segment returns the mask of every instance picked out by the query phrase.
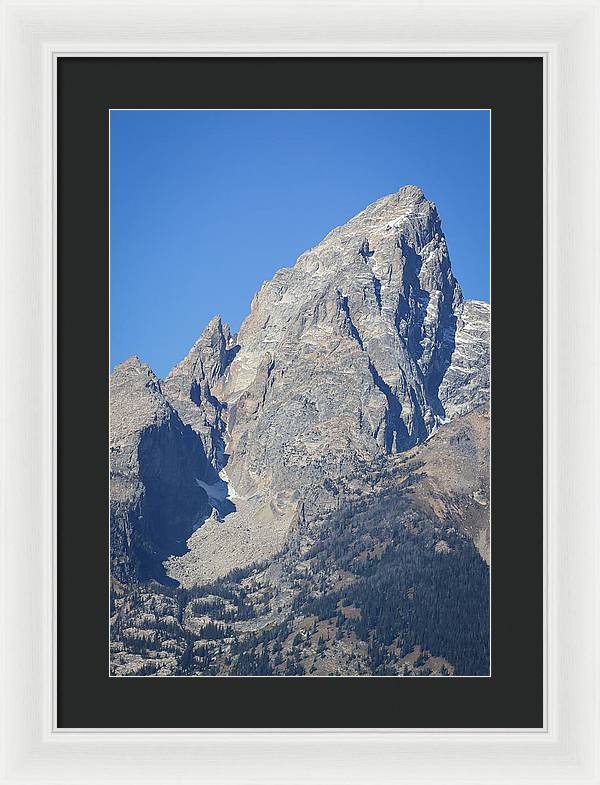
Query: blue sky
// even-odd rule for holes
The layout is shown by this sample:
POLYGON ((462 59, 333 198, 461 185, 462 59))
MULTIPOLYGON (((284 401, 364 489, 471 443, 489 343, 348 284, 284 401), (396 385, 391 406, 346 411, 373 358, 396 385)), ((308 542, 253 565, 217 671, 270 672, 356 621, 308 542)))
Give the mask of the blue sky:
POLYGON ((453 268, 466 297, 489 300, 489 115, 487 111, 267 111, 146 111, 113 110, 110 114, 110 283, 111 367, 135 353, 162 377, 184 356, 213 315, 219 313, 236 331, 248 311, 252 296, 277 269, 291 265, 301 253, 378 198, 408 184, 420 185, 428 198, 436 202, 448 244, 453 268))

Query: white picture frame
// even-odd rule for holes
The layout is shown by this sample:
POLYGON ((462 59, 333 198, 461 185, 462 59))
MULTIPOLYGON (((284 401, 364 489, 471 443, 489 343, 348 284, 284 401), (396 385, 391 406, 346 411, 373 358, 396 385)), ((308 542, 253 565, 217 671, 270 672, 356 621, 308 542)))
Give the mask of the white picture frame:
POLYGON ((600 110, 599 79, 600 7, 597 0, 428 0, 305 3, 300 0, 205 0, 201 2, 136 0, 114 3, 97 0, 2 1, 2 230, 0 329, 1 374, 0 555, 2 666, 0 673, 0 783, 153 783, 198 781, 206 783, 445 783, 600 783, 600 588, 598 490, 600 471, 599 382, 600 360, 600 263, 597 238, 600 212, 600 110), (113 728, 70 730, 56 728, 55 676, 56 587, 54 576, 56 405, 55 58, 74 55, 186 55, 539 56, 545 60, 545 108, 545 720, 543 729, 329 730, 136 730, 113 728))

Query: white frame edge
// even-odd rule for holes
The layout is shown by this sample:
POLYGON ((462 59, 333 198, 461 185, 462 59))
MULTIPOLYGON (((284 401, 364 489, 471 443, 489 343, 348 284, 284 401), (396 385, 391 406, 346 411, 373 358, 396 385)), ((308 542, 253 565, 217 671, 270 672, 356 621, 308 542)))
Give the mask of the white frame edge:
MULTIPOLYGON (((599 272, 596 234, 600 212, 599 77, 600 8, 595 0, 489 0, 476 4, 462 0, 353 3, 349 0, 328 0, 316 8, 296 0, 173 2, 130 0, 117 4, 93 0, 1 1, 2 40, 0 334, 3 372, 0 376, 0 616, 2 639, 0 682, 0 783, 155 783, 188 778, 210 783, 338 783, 418 781, 422 783, 600 783, 599 540, 597 525, 600 429, 596 394, 600 372, 599 272), (329 731, 57 730, 54 715, 54 667, 55 593, 54 570, 56 407, 55 152, 53 90, 56 55, 73 54, 267 55, 540 55, 546 66, 545 266, 546 606, 546 722, 543 730, 329 731)), ((526 198, 515 183, 515 199, 526 198)))

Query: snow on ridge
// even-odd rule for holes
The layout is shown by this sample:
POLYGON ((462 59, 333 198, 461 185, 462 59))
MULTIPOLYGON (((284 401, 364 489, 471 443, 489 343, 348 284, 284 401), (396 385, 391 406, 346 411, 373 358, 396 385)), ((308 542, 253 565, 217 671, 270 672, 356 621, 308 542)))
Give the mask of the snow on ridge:
POLYGON ((205 483, 205 482, 196 478, 195 479, 196 484, 204 489, 209 497, 209 501, 223 502, 229 497, 229 490, 227 482, 223 479, 220 479, 216 482, 212 484, 205 483))

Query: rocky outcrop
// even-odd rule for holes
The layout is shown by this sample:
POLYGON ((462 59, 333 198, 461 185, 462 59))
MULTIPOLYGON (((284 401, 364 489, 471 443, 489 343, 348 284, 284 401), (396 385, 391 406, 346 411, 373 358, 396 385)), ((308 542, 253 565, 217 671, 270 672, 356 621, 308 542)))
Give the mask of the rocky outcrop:
POLYGON ((473 541, 483 559, 489 564, 490 560, 490 411, 487 403, 462 416, 458 416, 443 427, 425 443, 393 459, 391 466, 398 465, 397 477, 413 464, 418 478, 410 485, 409 494, 430 517, 446 524, 453 523, 458 531, 473 541))
POLYGON ((179 416, 163 395, 160 382, 150 368, 134 357, 116 366, 110 380, 110 540, 111 570, 113 577, 122 582, 152 578, 166 580, 162 562, 172 554, 186 552, 185 542, 197 524, 201 523, 211 510, 205 490, 196 481, 205 477, 209 467, 200 437, 179 416))
POLYGON ((454 346, 450 363, 445 373, 439 388, 439 397, 447 419, 463 415, 490 400, 490 325, 491 311, 489 303, 473 300, 464 302, 457 310, 456 315, 457 319, 455 333, 452 340, 454 346))
POLYGON ((210 464, 218 470, 222 458, 223 446, 222 434, 223 428, 221 414, 223 406, 217 397, 222 376, 236 353, 236 346, 228 325, 222 322, 219 316, 215 316, 208 325, 185 358, 170 371, 162 384, 164 395, 178 412, 183 422, 191 427, 201 438, 210 464))

